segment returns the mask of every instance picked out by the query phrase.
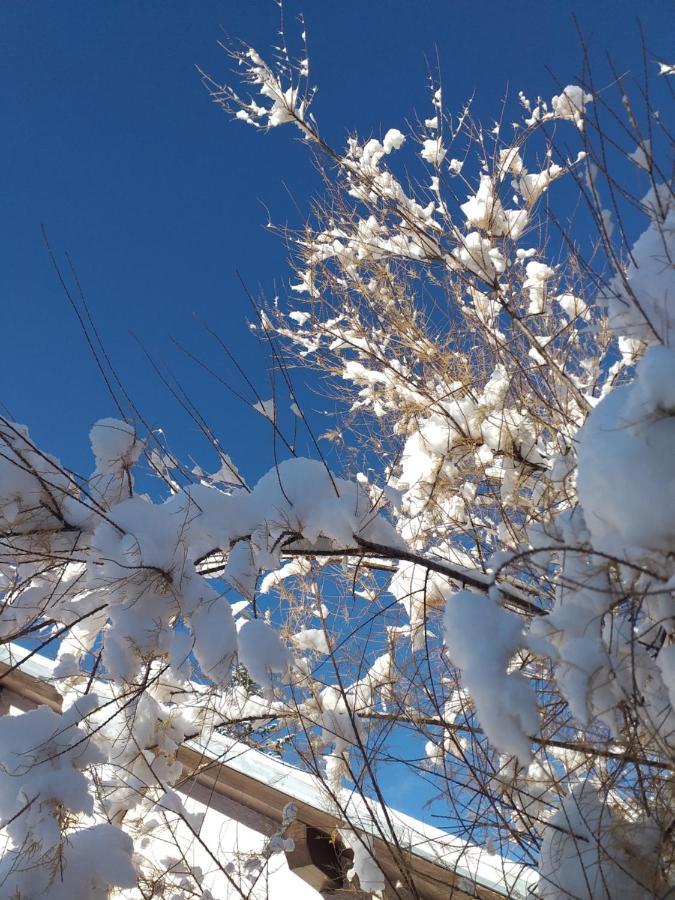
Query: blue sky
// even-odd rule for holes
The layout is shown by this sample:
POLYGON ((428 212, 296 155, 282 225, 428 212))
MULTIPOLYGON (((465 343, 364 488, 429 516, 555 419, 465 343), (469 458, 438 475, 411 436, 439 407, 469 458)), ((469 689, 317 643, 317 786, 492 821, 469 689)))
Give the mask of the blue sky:
MULTIPOLYGON (((202 408, 232 456, 254 478, 271 463, 266 424, 202 374, 171 345, 172 335, 225 374, 223 358, 198 321, 206 321, 254 373, 264 396, 268 396, 265 355, 246 330, 251 311, 237 276, 237 270, 254 294, 283 295, 288 283, 285 247, 265 226, 268 212, 276 224, 301 222, 291 196, 304 212, 319 183, 305 151, 287 128, 265 136, 228 119, 210 101, 194 66, 225 80, 230 64, 217 42, 226 36, 243 37, 265 51, 276 38, 279 11, 272 1, 100 0, 6 0, 0 7, 0 53, 3 63, 0 109, 5 137, 0 150, 3 191, 0 291, 4 312, 4 377, 0 397, 16 419, 29 424, 36 439, 78 469, 90 466, 85 436, 94 419, 114 412, 50 264, 39 229, 44 223, 59 259, 67 251, 73 259, 106 346, 150 424, 164 427, 177 451, 208 465, 213 458, 157 379, 130 333, 134 332, 154 357, 169 364, 202 408)), ((448 109, 457 108, 474 91, 478 114, 496 115, 506 86, 548 96, 578 73, 580 56, 572 15, 575 11, 596 59, 608 50, 622 69, 640 67, 640 50, 633 2, 594 0, 585 3, 398 0, 330 3, 314 1, 304 4, 315 81, 321 86, 314 108, 325 134, 339 145, 349 130, 378 135, 427 109, 426 78, 438 53, 448 109)), ((638 6, 651 52, 667 57, 673 22, 670 3, 645 0, 638 6)), ((299 2, 285 6, 289 33, 293 35, 299 2)))

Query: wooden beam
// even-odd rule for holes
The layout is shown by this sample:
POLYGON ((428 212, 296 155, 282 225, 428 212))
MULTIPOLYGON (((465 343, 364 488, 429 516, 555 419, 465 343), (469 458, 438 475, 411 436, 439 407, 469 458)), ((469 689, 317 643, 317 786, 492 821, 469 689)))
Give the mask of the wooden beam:
POLYGON ((345 849, 335 833, 330 834, 296 820, 288 829, 285 836, 293 841, 294 849, 285 854, 290 869, 319 892, 323 894, 328 891, 333 892, 345 886, 345 877, 346 861, 344 857, 345 849))

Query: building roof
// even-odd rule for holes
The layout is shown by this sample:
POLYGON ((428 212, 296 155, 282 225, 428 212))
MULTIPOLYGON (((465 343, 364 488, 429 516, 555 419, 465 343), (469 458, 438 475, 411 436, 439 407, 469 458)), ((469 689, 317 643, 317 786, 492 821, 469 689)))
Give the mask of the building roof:
MULTIPOLYGON (((534 871, 425 823, 353 793, 345 805, 350 825, 372 836, 375 858, 387 877, 394 883, 400 880, 401 866, 396 862, 405 859, 405 869, 411 872, 417 894, 425 900, 445 900, 449 898, 478 897, 491 900, 501 897, 526 898, 537 876, 534 871)), ((211 736, 207 746, 193 739, 180 747, 177 754, 186 771, 186 782, 195 782, 280 824, 284 806, 292 801, 297 807, 297 822, 314 833, 332 834, 341 823, 320 779, 290 764, 222 735, 211 736)), ((36 704, 45 704, 60 712, 62 699, 52 682, 55 662, 15 644, 0 645, 0 686, 36 704)), ((299 863, 297 873, 312 883, 312 876, 299 863)))

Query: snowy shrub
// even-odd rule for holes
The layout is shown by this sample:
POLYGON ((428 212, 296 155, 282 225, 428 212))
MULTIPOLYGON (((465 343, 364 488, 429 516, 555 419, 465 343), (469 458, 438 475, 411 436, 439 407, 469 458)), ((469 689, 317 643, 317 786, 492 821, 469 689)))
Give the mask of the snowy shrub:
MULTIPOLYGON (((234 52, 243 86, 237 90, 209 81, 214 99, 241 122, 260 129, 294 128, 323 167, 329 196, 294 241, 294 277, 287 301, 260 311, 259 332, 277 356, 330 377, 347 405, 336 430, 353 452, 340 476, 322 458, 281 460, 252 487, 218 446, 220 470, 191 474, 133 420, 101 419, 90 432, 94 471, 84 480, 33 443, 28 428, 0 418, 1 635, 6 642, 30 635, 58 645, 55 684, 70 704, 62 716, 42 708, 0 721, 0 813, 9 840, 0 867, 11 896, 102 897, 139 879, 146 896, 208 896, 197 869, 165 884, 142 853, 152 824, 167 843, 179 841, 155 817, 159 809, 190 821, 174 790, 184 773, 177 752, 185 740, 220 729, 304 762, 322 780, 353 862, 347 876, 375 894, 387 886, 370 840, 353 820, 350 796, 380 797, 381 769, 394 766, 397 777, 431 779, 450 830, 484 849, 539 871, 539 898, 666 897, 673 884, 672 770, 675 765, 675 204, 670 180, 672 145, 662 112, 635 109, 619 79, 619 113, 589 85, 568 84, 547 102, 521 96, 518 126, 483 130, 468 106, 452 117, 434 85, 428 117, 415 130, 394 122, 381 139, 350 137, 344 149, 328 146, 310 109, 314 98, 305 63, 269 65, 253 47, 234 52), (136 488, 141 468, 153 471, 161 488, 147 495, 136 488), (579 209, 579 227, 557 208, 564 197, 579 209), (95 811, 111 824, 88 822, 95 811)), ((251 405, 283 434, 277 396, 251 405)), ((290 815, 267 845, 266 857, 289 848, 290 815)), ((308 427, 281 362, 289 403, 301 427, 308 427)), ((397 852, 404 885, 406 853, 397 852)))

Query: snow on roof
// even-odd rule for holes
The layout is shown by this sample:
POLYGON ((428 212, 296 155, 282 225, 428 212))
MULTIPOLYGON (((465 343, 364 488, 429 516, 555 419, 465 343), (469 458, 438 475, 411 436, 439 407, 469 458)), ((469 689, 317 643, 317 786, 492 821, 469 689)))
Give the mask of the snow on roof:
MULTIPOLYGON (((406 848, 416 858, 453 873, 471 885, 514 898, 527 898, 538 877, 535 870, 504 858, 481 847, 377 802, 351 792, 345 797, 343 818, 348 818, 352 829, 357 828, 379 840, 406 848)), ((191 739, 185 746, 203 761, 240 775, 284 795, 285 801, 292 800, 335 820, 337 812, 320 779, 298 768, 221 734, 211 736, 207 745, 191 739)), ((49 685, 56 662, 38 653, 27 657, 26 649, 17 644, 0 645, 0 662, 9 665, 43 685, 49 685)), ((30 698, 36 701, 36 691, 30 691, 30 698)), ((22 692, 12 683, 9 689, 22 692)), ((214 784, 218 790, 218 778, 214 784)))

